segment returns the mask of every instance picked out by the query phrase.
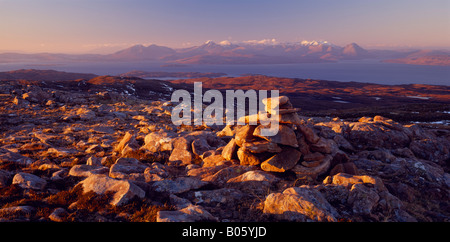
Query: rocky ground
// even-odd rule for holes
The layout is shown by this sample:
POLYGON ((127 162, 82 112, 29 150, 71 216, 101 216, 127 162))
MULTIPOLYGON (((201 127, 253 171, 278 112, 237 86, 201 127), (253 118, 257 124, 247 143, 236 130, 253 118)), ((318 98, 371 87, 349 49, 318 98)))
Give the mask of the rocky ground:
POLYGON ((449 192, 450 131, 445 128, 431 128, 413 124, 401 124, 381 116, 367 117, 351 120, 299 116, 287 98, 279 101, 282 110, 280 131, 277 136, 267 137, 261 135, 261 125, 215 127, 201 126, 176 126, 171 123, 170 114, 174 104, 167 101, 172 87, 161 82, 153 82, 153 93, 147 90, 145 98, 129 81, 120 92, 116 87, 118 80, 111 77, 102 77, 88 81, 59 83, 4 81, 0 84, 0 221, 450 221, 449 192))

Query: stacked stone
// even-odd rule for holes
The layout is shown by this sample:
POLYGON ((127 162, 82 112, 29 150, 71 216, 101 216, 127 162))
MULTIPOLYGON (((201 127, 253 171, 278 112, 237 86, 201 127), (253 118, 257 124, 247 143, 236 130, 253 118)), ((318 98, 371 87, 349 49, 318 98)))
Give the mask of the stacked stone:
MULTIPOLYGON (((241 165, 249 165, 260 166, 262 170, 270 172, 284 172, 290 170, 296 173, 297 177, 310 177, 315 178, 319 175, 323 174, 329 170, 333 157, 338 151, 338 147, 334 141, 320 137, 300 119, 297 113, 299 109, 294 108, 287 96, 281 96, 276 99, 269 98, 262 101, 266 106, 266 112, 276 116, 276 109, 271 109, 272 106, 278 107, 279 123, 279 129, 277 134, 273 136, 265 136, 261 134, 261 130, 268 127, 259 122, 267 115, 257 115, 258 125, 245 125, 237 129, 234 137, 224 148, 222 152, 223 158, 227 160, 238 159, 241 165)), ((244 116, 246 121, 252 120, 253 116, 244 116)))

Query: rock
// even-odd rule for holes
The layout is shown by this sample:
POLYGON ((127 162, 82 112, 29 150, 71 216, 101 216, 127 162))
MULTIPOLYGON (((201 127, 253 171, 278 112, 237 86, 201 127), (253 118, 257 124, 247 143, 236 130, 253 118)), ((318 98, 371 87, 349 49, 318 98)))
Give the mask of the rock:
POLYGON ((306 154, 303 156, 303 160, 302 165, 306 166, 307 167, 313 167, 317 166, 322 162, 325 157, 322 153, 316 152, 312 153, 306 154))
POLYGON ((52 156, 60 158, 64 158, 69 157, 78 153, 78 151, 74 149, 61 148, 59 147, 57 148, 50 148, 46 151, 46 155, 52 156))
POLYGON ((95 145, 91 145, 88 149, 87 148, 85 152, 88 153, 98 153, 103 151, 103 149, 100 145, 96 144, 93 144, 95 145))
POLYGON ((333 139, 340 149, 344 150, 345 151, 353 151, 356 149, 341 135, 335 135, 333 139))
MULTIPOLYGON (((280 114, 279 121, 281 123, 289 124, 293 124, 297 126, 299 126, 303 123, 302 122, 298 115, 294 112, 290 113, 284 113, 287 111, 283 110, 280 110, 280 114)), ((292 109, 295 111, 297 111, 297 109, 292 109)))
POLYGON ((354 147, 360 150, 367 150, 381 148, 391 149, 394 148, 402 148, 408 146, 410 142, 410 139, 406 133, 401 131, 392 130, 381 124, 377 123, 355 122, 349 124, 350 130, 344 134, 344 138, 346 138, 352 145, 354 147))
POLYGON ((168 132, 161 130, 157 131, 159 132, 152 132, 145 136, 145 145, 140 149, 146 149, 150 151, 152 153, 163 151, 168 151, 172 150, 172 140, 176 135, 176 134, 172 132, 168 132))
POLYGON ((326 184, 330 184, 346 186, 351 186, 355 184, 371 184, 381 191, 385 191, 387 190, 380 178, 373 177, 368 175, 362 175, 360 176, 347 174, 343 173, 339 173, 331 177, 330 176, 325 179, 324 179, 323 183, 326 184))
POLYGON ((85 108, 78 108, 80 109, 76 110, 76 114, 79 118, 79 119, 87 121, 93 120, 96 116, 95 112, 89 109, 85 108))
POLYGON ((192 162, 194 158, 192 152, 188 151, 190 150, 181 149, 177 148, 179 149, 173 149, 173 150, 169 158, 170 164, 173 165, 187 165, 192 164, 192 162))
POLYGON ((167 171, 167 167, 161 163, 153 162, 150 166, 145 169, 144 174, 145 182, 158 181, 159 181, 163 180, 169 176, 169 172, 167 171))
POLYGON ((70 176, 81 177, 86 177, 97 174, 107 174, 109 170, 108 168, 104 166, 90 165, 75 165, 69 170, 69 174, 70 176))
POLYGON ((64 222, 66 217, 68 216, 68 212, 63 208, 55 208, 52 213, 49 215, 49 219, 54 222, 64 222))
POLYGON ((243 174, 228 180, 227 183, 244 183, 245 186, 245 182, 262 182, 268 185, 278 181, 279 179, 273 175, 259 170, 255 170, 253 171, 249 171, 243 174))
POLYGON ((236 126, 232 125, 226 125, 221 131, 217 132, 216 136, 217 135, 219 137, 230 136, 234 136, 236 132, 236 126))
POLYGON ((86 193, 92 191, 98 194, 104 194, 107 192, 113 192, 114 194, 110 203, 111 205, 118 206, 126 204, 134 197, 143 198, 145 197, 145 192, 141 188, 127 180, 119 180, 109 177, 105 175, 91 175, 79 183, 83 188, 83 192, 86 193))
POLYGON ((262 164, 260 163, 265 159, 263 159, 257 155, 247 151, 244 151, 243 148, 239 148, 237 152, 237 155, 240 162, 240 165, 250 166, 254 166, 262 164))
POLYGON ((285 125, 279 124, 279 130, 277 134, 273 136, 262 136, 261 133, 261 129, 265 129, 269 127, 267 126, 259 125, 255 130, 253 134, 253 135, 278 144, 287 145, 294 147, 298 147, 297 139, 295 134, 293 130, 287 126, 285 125))
POLYGON ((185 192, 193 189, 197 189, 209 183, 192 177, 178 177, 177 179, 173 180, 168 180, 168 179, 160 181, 156 181, 152 186, 156 192, 163 192, 171 194, 176 194, 185 192))
POLYGON ((35 211, 35 208, 31 206, 26 206, 26 205, 24 206, 14 206, 0 209, 0 214, 10 214, 8 215, 17 214, 27 214, 29 215, 35 211))
POLYGON ((219 155, 212 155, 207 157, 203 159, 203 167, 219 166, 230 162, 225 159, 221 154, 217 154, 219 155))
POLYGON ((304 186, 300 187, 292 187, 285 190, 281 193, 272 193, 267 196, 264 202, 264 214, 270 214, 280 219, 291 221, 299 221, 303 222, 307 221, 332 222, 336 222, 339 215, 337 211, 333 208, 319 191, 304 186))
POLYGON ((236 144, 240 147, 245 142, 250 141, 254 139, 254 133, 256 126, 252 125, 247 125, 243 126, 236 131, 235 140, 236 144))
POLYGON ((95 166, 100 166, 102 165, 101 160, 100 158, 94 156, 90 156, 92 157, 89 157, 86 163, 86 165, 95 166))
POLYGON ((137 143, 135 135, 133 135, 129 132, 126 132, 125 134, 120 141, 114 148, 114 151, 121 153, 123 153, 122 152, 126 146, 131 146, 135 148, 139 148, 139 146, 137 143))
POLYGON ((10 180, 11 176, 10 172, 4 170, 0 170, 0 188, 8 185, 8 184, 10 180))
POLYGON ((22 165, 29 165, 34 162, 33 161, 32 159, 21 155, 19 153, 13 152, 10 151, 2 148, 0 148, 0 163, 7 162, 16 163, 22 165))
POLYGON ((171 154, 169 158, 169 161, 173 162, 177 162, 177 164, 184 165, 192 164, 193 158, 194 160, 194 155, 191 151, 191 144, 194 138, 190 137, 177 137, 172 140, 173 145, 173 149, 171 154))
POLYGON ((206 204, 210 206, 213 205, 220 203, 218 204, 225 204, 230 205, 232 206, 237 204, 240 203, 241 199, 245 197, 245 194, 239 190, 230 188, 220 188, 222 189, 194 191, 194 197, 196 197, 192 200, 197 204, 206 204))
POLYGON ((330 164, 333 156, 327 155, 318 166, 311 167, 307 167, 300 164, 297 165, 292 168, 292 171, 295 172, 297 177, 302 178, 306 176, 314 179, 318 176, 323 174, 330 168, 330 164))
POLYGON ((304 125, 300 125, 296 128, 302 133, 305 138, 306 141, 310 144, 314 144, 318 142, 320 138, 319 136, 314 133, 313 129, 304 125))
POLYGON ((175 208, 179 210, 187 207, 192 205, 192 204, 189 200, 182 198, 179 197, 173 194, 170 194, 169 199, 170 200, 170 204, 175 207, 175 208))
POLYGON ((261 169, 265 171, 274 172, 284 172, 293 168, 297 163, 300 159, 301 155, 302 155, 301 152, 296 149, 288 147, 285 147, 281 152, 266 160, 261 164, 261 169))
POLYGON ((329 174, 330 176, 335 175, 339 173, 344 173, 353 175, 357 175, 359 174, 358 169, 354 163, 352 162, 348 162, 344 163, 340 163, 333 167, 329 174))
POLYGON ((237 145, 234 138, 232 138, 227 145, 223 148, 222 153, 223 158, 228 161, 234 158, 236 158, 236 149, 237 145))
POLYGON ((207 211, 202 207, 198 205, 189 205, 189 206, 180 210, 174 211, 158 211, 156 221, 159 222, 200 222, 211 221, 218 222, 218 219, 213 216, 207 211))
POLYGON ((260 141, 248 142, 244 142, 241 147, 243 151, 248 151, 254 153, 261 153, 265 152, 276 153, 283 151, 282 150, 277 144, 266 140, 262 140, 260 141))
POLYGON ((362 184, 355 184, 351 187, 348 199, 348 203, 352 205, 352 210, 354 214, 360 214, 369 215, 379 200, 380 198, 376 191, 373 189, 367 187, 362 184))
POLYGON ((226 182, 232 178, 236 177, 248 171, 256 169, 256 167, 254 166, 248 166, 237 165, 233 166, 227 167, 221 169, 212 175, 202 177, 202 181, 204 181, 209 182, 216 185, 221 186, 225 184, 226 182))
POLYGON ((192 142, 192 151, 195 155, 200 156, 205 152, 210 150, 213 148, 208 144, 207 140, 203 139, 197 139, 192 142))
POLYGON ((47 184, 46 180, 32 174, 27 173, 19 172, 13 178, 12 184, 16 184, 22 188, 29 189, 41 190, 44 189, 47 184))
POLYGON ((318 141, 316 143, 312 144, 309 146, 310 150, 314 152, 314 151, 326 154, 331 154, 333 150, 337 150, 338 149, 336 144, 333 140, 329 139, 326 139, 322 137, 320 137, 318 141))
POLYGON ((276 109, 281 110, 279 109, 292 108, 292 104, 290 102, 288 97, 286 96, 280 96, 277 98, 264 98, 262 101, 265 106, 265 110, 270 113, 274 110, 276 109))
POLYGON ((416 157, 423 159, 432 161, 438 163, 444 163, 450 159, 450 154, 449 141, 445 142, 446 141, 439 141, 435 139, 424 139, 420 140, 415 140, 411 142, 409 147, 416 157))
POLYGON ((116 163, 111 166, 109 170, 109 176, 113 178, 121 179, 140 180, 142 181, 145 180, 144 172, 145 170, 148 166, 138 161, 137 159, 133 158, 119 158, 116 162, 116 163))

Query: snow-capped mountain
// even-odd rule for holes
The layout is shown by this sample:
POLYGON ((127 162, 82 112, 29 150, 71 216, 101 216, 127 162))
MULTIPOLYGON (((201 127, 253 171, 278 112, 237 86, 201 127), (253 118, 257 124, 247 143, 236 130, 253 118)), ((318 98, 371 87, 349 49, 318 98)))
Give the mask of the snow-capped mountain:
POLYGON ((413 51, 407 52, 403 51, 381 50, 366 50, 354 42, 345 46, 338 46, 327 41, 305 40, 297 42, 284 43, 280 42, 275 39, 264 39, 262 40, 252 40, 237 42, 226 40, 217 43, 211 40, 209 40, 200 45, 186 48, 180 48, 176 49, 152 44, 147 46, 141 45, 135 45, 108 55, 74 55, 45 53, 35 54, 28 54, 6 53, 0 54, 0 62, 29 61, 47 61, 51 60, 58 61, 144 61, 148 60, 179 64, 276 64, 299 63, 333 62, 341 60, 354 60, 371 58, 382 59, 388 59, 392 62, 401 63, 423 63, 437 65, 449 65, 450 54, 447 52, 413 51))

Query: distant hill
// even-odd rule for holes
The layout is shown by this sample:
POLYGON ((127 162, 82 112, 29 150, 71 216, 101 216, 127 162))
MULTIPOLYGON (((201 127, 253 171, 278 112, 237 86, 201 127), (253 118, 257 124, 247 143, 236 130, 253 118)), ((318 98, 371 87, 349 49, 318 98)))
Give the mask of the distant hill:
POLYGON ((74 73, 66 72, 51 70, 46 70, 24 69, 20 69, 22 70, 17 70, 5 72, 0 72, 0 80, 28 80, 51 81, 65 81, 81 79, 90 79, 98 76, 94 74, 74 73))
POLYGON ((416 51, 402 58, 384 60, 384 62, 389 63, 400 63, 404 64, 423 65, 431 65, 450 66, 450 53, 441 51, 423 50, 419 51, 416 51))

